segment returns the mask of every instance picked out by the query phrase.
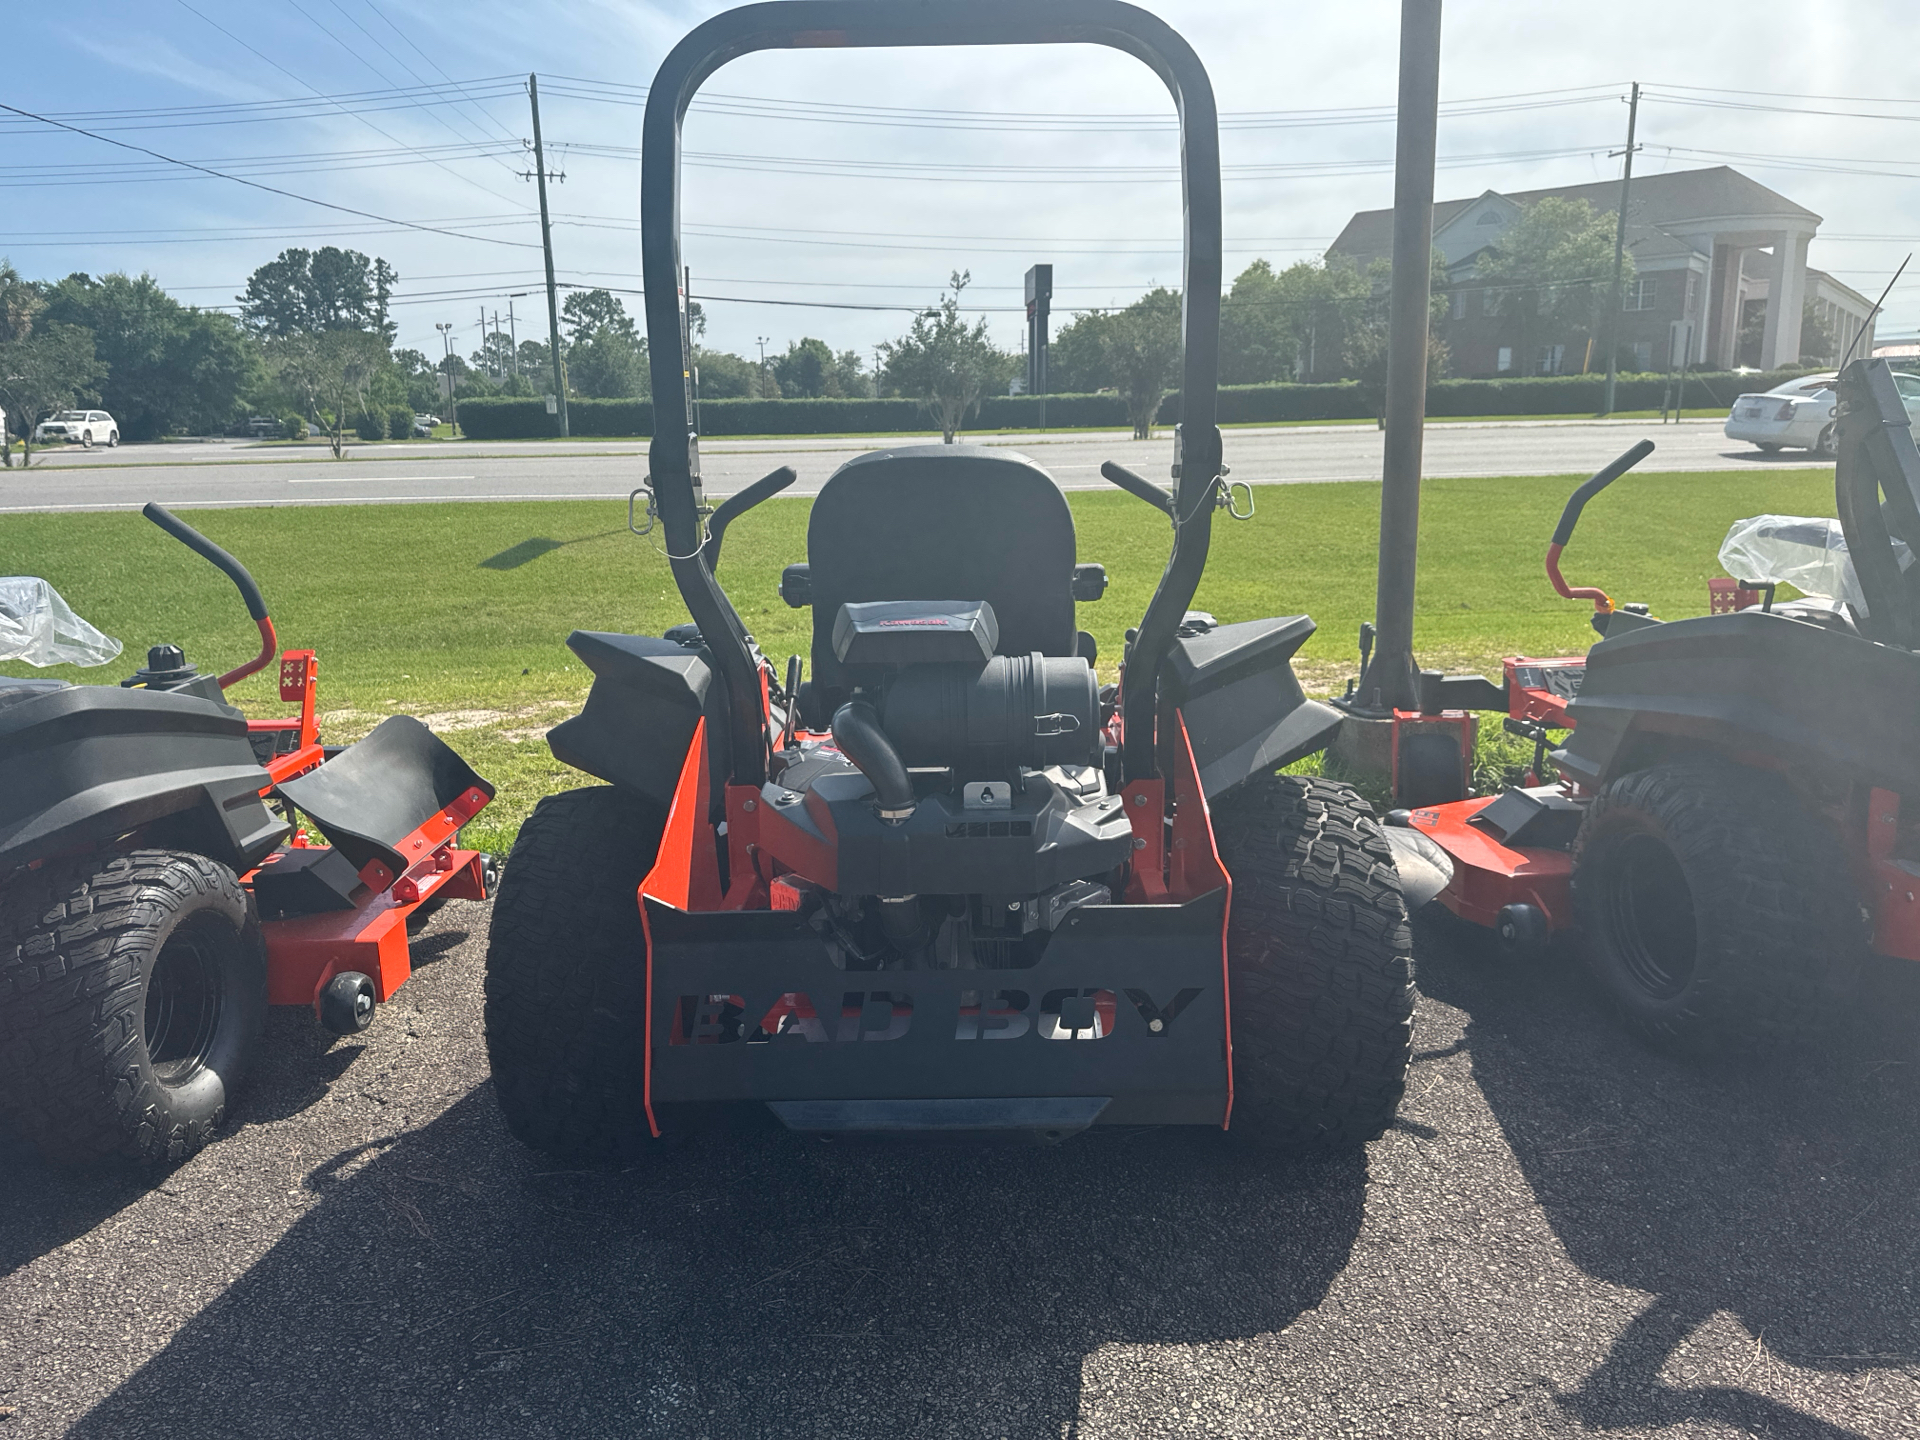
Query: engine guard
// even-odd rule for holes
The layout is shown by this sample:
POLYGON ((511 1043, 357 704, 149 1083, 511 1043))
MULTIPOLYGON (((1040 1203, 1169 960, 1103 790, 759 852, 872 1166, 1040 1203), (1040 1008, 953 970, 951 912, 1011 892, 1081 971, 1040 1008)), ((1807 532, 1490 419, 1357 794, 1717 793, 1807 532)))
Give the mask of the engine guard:
POLYGON ((675 1106, 762 1101, 792 1128, 813 1130, 1028 1130, 1061 1133, 1093 1124, 1225 1124, 1231 1099, 1227 1009, 1221 947, 1227 892, 1223 887, 1183 904, 1084 906, 1055 932, 1039 963, 1025 969, 853 971, 836 964, 826 942, 797 911, 688 912, 643 895, 649 988, 646 1102, 653 1131, 675 1106))

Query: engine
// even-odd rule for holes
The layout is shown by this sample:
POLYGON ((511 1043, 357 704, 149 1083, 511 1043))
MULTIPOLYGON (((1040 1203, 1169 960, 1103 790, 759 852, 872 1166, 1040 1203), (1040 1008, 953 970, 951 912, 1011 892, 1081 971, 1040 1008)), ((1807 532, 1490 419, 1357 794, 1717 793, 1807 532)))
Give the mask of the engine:
POLYGON ((1084 657, 997 656, 998 625, 985 602, 877 602, 841 606, 833 632, 833 650, 847 679, 847 698, 831 718, 831 740, 808 740, 780 752, 758 828, 762 847, 790 873, 775 884, 776 905, 813 909, 851 968, 1032 964, 1048 935, 1078 905, 1108 901, 1132 849, 1132 829, 1119 798, 1105 786, 1097 679, 1084 657))

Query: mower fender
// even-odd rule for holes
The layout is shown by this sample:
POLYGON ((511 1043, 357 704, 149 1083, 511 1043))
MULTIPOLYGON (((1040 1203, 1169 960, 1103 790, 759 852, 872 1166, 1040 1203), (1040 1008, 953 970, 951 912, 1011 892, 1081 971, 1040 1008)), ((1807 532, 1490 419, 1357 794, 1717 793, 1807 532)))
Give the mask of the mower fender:
POLYGON ((549 749, 560 762, 652 800, 663 809, 672 803, 684 759, 700 719, 709 717, 708 737, 724 736, 728 730, 720 718, 724 690, 713 684, 713 671, 704 653, 656 637, 574 631, 567 645, 596 675, 583 711, 548 732, 549 749))
POLYGON ((1399 876, 1406 909, 1411 914, 1439 896, 1454 880, 1453 861, 1438 844, 1423 833, 1405 826, 1388 824, 1383 832, 1393 852, 1394 864, 1399 876))
POLYGON ((148 831, 148 842, 197 852, 241 872, 274 849, 290 831, 260 800, 269 778, 254 758, 243 715, 231 707, 187 695, 136 688, 77 686, 42 692, 0 709, 0 873, 33 860, 138 830, 148 831))
POLYGON ((1327 747, 1342 720, 1334 708, 1306 698, 1291 667, 1292 656, 1317 628, 1304 614, 1222 625, 1200 635, 1179 637, 1171 649, 1165 678, 1174 704, 1181 708, 1205 796, 1210 802, 1244 782, 1327 747))
POLYGON ((1796 769, 1912 795, 1920 789, 1920 656, 1780 615, 1749 610, 1729 615, 1704 615, 1610 636, 1590 649, 1582 685, 1568 712, 1577 727, 1554 758, 1568 776, 1595 791, 1619 776, 1690 752, 1769 755, 1796 769))

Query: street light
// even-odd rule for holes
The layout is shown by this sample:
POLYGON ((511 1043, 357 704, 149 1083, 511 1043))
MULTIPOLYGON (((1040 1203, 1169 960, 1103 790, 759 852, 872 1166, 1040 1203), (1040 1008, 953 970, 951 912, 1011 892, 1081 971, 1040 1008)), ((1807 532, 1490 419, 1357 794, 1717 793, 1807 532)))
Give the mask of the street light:
POLYGON ((764 397, 767 386, 766 363, 765 347, 771 337, 761 336, 755 338, 759 348, 761 390, 764 397))
POLYGON ((451 347, 451 336, 454 326, 450 323, 437 323, 434 327, 442 334, 445 357, 443 364, 447 386, 447 392, 450 405, 450 431, 453 438, 459 438, 456 379, 453 364, 453 353, 451 347))

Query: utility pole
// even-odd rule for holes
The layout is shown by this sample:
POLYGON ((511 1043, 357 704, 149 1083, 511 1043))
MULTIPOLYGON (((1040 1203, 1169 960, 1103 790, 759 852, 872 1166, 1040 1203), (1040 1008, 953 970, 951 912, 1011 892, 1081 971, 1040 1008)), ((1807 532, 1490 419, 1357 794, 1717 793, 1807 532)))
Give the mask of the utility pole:
POLYGON ((878 399, 880 394, 881 352, 883 347, 876 343, 873 347, 874 357, 874 365, 872 375, 873 398, 878 399))
POLYGON ((517 346, 517 332, 512 301, 517 295, 509 297, 509 312, 508 317, 509 339, 513 373, 517 379, 520 374, 520 365, 517 346))
POLYGON ((450 405, 450 429, 453 438, 459 438, 457 407, 457 382, 454 366, 455 360, 451 339, 452 323, 436 323, 435 328, 442 334, 445 353, 444 367, 447 384, 447 392, 450 405))
POLYGON ((1432 232, 1442 0, 1402 0, 1401 13, 1388 366, 1376 610, 1377 643, 1356 690, 1356 708, 1377 712, 1418 706, 1418 685, 1412 645, 1430 312, 1432 232))
POLYGON ((544 162, 538 105, 537 76, 530 73, 528 85, 530 99, 534 142, 535 174, 537 181, 549 316, 552 369, 560 436, 570 437, 566 389, 562 362, 555 277, 547 193, 547 173, 544 162))
POLYGON ((1048 337, 1053 276, 1052 264, 1035 264, 1027 270, 1024 283, 1027 324, 1027 391, 1038 398, 1038 429, 1046 429, 1046 414, 1048 337))
POLYGON ((767 372, 765 347, 771 337, 760 336, 755 339, 759 348, 760 388, 763 397, 765 397, 767 372))
POLYGON ((1616 237, 1609 306, 1607 367, 1603 415, 1611 415, 1615 407, 1619 323, 1623 305, 1622 280, 1625 231, 1627 227, 1633 157, 1637 148, 1635 138, 1640 87, 1637 81, 1632 83, 1628 127, 1616 228, 1616 237))
POLYGON ((485 305, 479 306, 479 333, 481 344, 479 357, 484 373, 491 375, 493 369, 490 348, 487 343, 487 323, 485 305))

